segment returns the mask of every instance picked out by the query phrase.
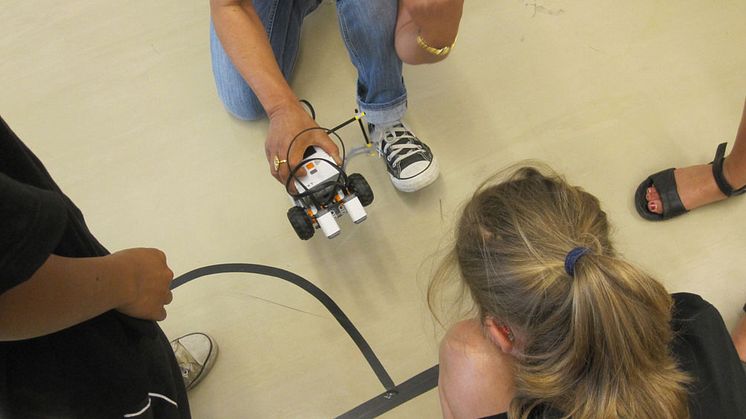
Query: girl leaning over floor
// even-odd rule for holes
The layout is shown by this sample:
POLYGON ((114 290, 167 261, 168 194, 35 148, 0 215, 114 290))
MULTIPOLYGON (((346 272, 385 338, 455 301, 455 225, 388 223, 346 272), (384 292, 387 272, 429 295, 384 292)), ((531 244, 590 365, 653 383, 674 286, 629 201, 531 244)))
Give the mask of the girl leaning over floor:
POLYGON ((451 326, 441 344, 439 390, 444 418, 632 418, 637 419, 746 418, 746 378, 736 350, 717 309, 697 295, 685 293, 669 294, 660 283, 619 256, 611 243, 609 224, 597 198, 541 166, 516 168, 499 183, 489 181, 482 185, 465 207, 457 226, 455 246, 439 269, 428 291, 431 309, 446 297, 442 291, 450 278, 458 277, 473 301, 476 317, 451 326))

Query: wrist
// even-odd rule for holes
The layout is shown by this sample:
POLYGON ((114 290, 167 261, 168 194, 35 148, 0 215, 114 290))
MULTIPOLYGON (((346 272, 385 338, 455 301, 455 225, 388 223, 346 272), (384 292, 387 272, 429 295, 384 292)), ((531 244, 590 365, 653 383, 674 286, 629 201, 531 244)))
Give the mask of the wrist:
POLYGON ((265 110, 269 119, 271 119, 288 111, 289 110, 299 106, 299 102, 298 98, 291 94, 291 95, 281 97, 274 100, 272 102, 265 110))
POLYGON ((118 307, 131 303, 137 299, 137 289, 136 276, 132 268, 132 264, 125 255, 119 251, 101 258, 101 267, 98 274, 100 279, 104 281, 104 286, 108 287, 112 290, 113 306, 118 307))

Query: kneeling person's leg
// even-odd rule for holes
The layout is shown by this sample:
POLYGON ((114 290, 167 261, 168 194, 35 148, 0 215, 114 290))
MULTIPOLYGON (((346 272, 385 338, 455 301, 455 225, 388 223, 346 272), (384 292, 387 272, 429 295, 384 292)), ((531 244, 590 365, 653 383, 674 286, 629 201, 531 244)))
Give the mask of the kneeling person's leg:
POLYGON ((398 8, 398 0, 378 0, 374 2, 363 0, 337 0, 337 10, 341 32, 351 60, 358 72, 357 100, 361 111, 366 113, 368 122, 377 125, 390 125, 400 120, 405 113, 407 96, 402 76, 402 63, 394 48, 394 38, 398 8))
MULTIPOLYGON (((292 75, 297 57, 302 22, 304 18, 318 6, 321 0, 296 0, 287 5, 285 1, 275 0, 253 0, 253 6, 267 33, 268 38, 276 60, 286 80, 292 75)), ((211 21, 210 28, 210 39, 212 67, 218 95, 228 111, 237 118, 244 120, 257 120, 266 116, 265 110, 247 82, 236 68, 231 57, 226 53, 211 21)))

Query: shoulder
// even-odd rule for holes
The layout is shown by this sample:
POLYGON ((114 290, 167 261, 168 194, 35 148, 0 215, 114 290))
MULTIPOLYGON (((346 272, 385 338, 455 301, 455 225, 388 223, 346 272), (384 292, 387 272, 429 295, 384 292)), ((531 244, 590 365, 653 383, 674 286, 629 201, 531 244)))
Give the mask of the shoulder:
POLYGON ((452 349, 487 350, 493 346, 485 336, 480 322, 476 319, 469 319, 460 321, 449 328, 442 342, 441 347, 447 346, 452 349))
POLYGON ((452 326, 447 332, 440 345, 440 354, 441 362, 445 362, 447 366, 462 373, 468 371, 481 372, 488 368, 492 368, 510 362, 509 356, 501 352, 486 336, 478 319, 460 321, 452 326))
POLYGON ((713 306, 697 294, 684 292, 680 292, 678 293, 672 293, 671 296, 674 302, 674 306, 678 308, 685 308, 691 310, 697 310, 713 306))
POLYGON ((454 417, 483 417, 505 411, 514 395, 513 385, 512 356, 503 353, 483 334, 481 324, 476 320, 464 320, 451 327, 440 344, 440 373, 439 384, 442 402, 448 406, 454 417))
POLYGON ((677 323, 703 318, 714 317, 720 319, 720 315, 717 309, 710 303, 697 294, 681 292, 671 294, 673 300, 672 315, 672 322, 677 323))

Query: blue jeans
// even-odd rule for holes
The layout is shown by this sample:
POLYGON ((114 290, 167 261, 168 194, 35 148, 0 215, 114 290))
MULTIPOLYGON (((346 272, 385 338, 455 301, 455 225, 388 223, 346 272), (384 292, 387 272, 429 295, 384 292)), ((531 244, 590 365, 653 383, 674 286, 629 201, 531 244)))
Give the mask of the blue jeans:
MULTIPOLYGON (((365 112, 368 121, 374 124, 385 124, 394 122, 402 118, 407 106, 407 95, 402 76, 402 63, 395 52, 394 39, 398 0, 338 0, 336 5, 340 29, 351 60, 358 72, 357 99, 359 109, 365 112)), ((301 27, 304 18, 319 6, 321 0, 254 0, 253 4, 267 32, 274 55, 286 80, 292 75, 298 53, 301 27)), ((222 46, 211 22, 210 28, 212 68, 219 97, 232 115, 244 120, 256 120, 265 116, 265 111, 254 93, 232 63, 222 46)))

